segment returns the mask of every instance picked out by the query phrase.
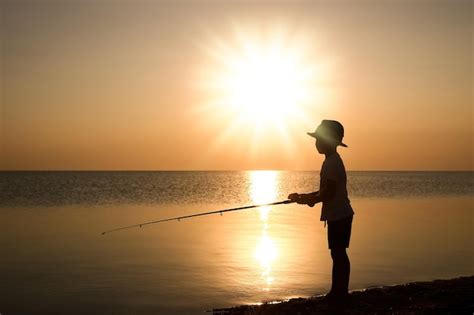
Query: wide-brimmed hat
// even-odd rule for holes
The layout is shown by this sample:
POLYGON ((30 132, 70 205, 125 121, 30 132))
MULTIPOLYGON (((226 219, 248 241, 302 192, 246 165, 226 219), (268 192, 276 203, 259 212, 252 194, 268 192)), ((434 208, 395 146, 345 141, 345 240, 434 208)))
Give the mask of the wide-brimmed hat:
POLYGON ((331 142, 335 142, 336 144, 345 147, 349 147, 342 142, 344 135, 344 129, 341 123, 337 121, 333 120, 323 120, 320 125, 316 128, 315 132, 308 132, 306 133, 312 137, 324 140, 331 142))

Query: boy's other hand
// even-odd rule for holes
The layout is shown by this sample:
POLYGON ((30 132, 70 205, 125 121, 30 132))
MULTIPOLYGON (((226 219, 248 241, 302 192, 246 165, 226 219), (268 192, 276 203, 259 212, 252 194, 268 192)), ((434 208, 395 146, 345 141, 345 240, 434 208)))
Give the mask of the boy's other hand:
POLYGON ((289 199, 299 204, 308 204, 308 196, 307 194, 303 194, 293 193, 289 195, 288 198, 289 199))
POLYGON ((297 193, 292 193, 288 195, 288 199, 294 202, 298 202, 299 198, 300 200, 300 195, 297 193))
POLYGON ((295 202, 299 203, 297 204, 310 205, 310 195, 308 194, 299 194, 298 196, 298 200, 295 202))
POLYGON ((299 204, 307 205, 311 207, 312 207, 318 202, 314 200, 314 193, 308 194, 303 194, 293 193, 288 196, 288 199, 299 204))

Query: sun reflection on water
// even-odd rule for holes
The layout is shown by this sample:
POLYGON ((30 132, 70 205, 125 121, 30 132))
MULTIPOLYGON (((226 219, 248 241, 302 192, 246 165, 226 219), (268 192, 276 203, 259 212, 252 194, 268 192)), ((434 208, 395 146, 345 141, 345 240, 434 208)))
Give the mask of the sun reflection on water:
MULTIPOLYGON (((259 207, 260 215, 260 219, 262 223, 262 232, 257 244, 255 251, 255 258, 259 263, 262 270, 261 274, 264 282, 264 290, 269 291, 274 279, 271 273, 273 263, 278 256, 278 251, 277 247, 269 234, 269 225, 268 220, 271 209, 271 207, 259 207)), ((251 190, 250 190, 252 201, 257 204, 271 202, 275 200, 277 193, 278 173, 274 171, 254 171, 250 173, 251 186, 251 190)))

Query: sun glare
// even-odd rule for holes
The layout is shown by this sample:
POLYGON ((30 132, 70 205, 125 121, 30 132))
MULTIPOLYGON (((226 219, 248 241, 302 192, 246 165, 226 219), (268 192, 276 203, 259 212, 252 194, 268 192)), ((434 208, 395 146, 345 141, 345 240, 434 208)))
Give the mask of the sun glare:
POLYGON ((250 154, 254 148, 258 148, 261 139, 268 139, 268 135, 276 133, 290 148, 292 143, 290 135, 292 129, 301 133, 302 128, 312 128, 314 121, 314 114, 325 97, 323 79, 326 75, 326 65, 320 57, 316 63, 314 50, 309 41, 293 33, 279 31, 266 32, 264 36, 259 36, 259 31, 235 31, 234 35, 223 40, 217 37, 205 47, 206 53, 211 57, 211 61, 203 71, 199 84, 205 90, 206 100, 200 108, 205 112, 208 122, 213 119, 227 126, 225 132, 221 132, 216 144, 227 142, 228 138, 234 139, 236 132, 245 133, 246 137, 239 137, 244 141, 251 143, 250 154))
MULTIPOLYGON (((255 258, 260 263, 261 271, 261 275, 264 281, 264 290, 269 291, 274 279, 271 273, 273 264, 278 256, 278 251, 277 247, 269 233, 269 214, 272 207, 259 207, 260 215, 260 219, 262 223, 262 231, 261 236, 255 249, 255 258)), ((251 188, 250 190, 252 201, 256 203, 266 203, 274 201, 277 196, 278 173, 274 171, 253 171, 249 173, 250 177, 251 188)))

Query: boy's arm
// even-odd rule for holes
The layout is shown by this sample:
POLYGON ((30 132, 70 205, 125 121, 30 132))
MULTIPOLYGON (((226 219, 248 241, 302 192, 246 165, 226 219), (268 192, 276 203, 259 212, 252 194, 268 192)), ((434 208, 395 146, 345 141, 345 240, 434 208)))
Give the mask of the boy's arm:
POLYGON ((317 201, 315 203, 327 201, 331 200, 335 194, 337 182, 334 180, 328 179, 325 186, 320 191, 320 192, 315 201, 317 201))
POLYGON ((299 203, 306 204, 311 207, 312 207, 316 204, 321 202, 330 200, 334 195, 336 188, 336 181, 332 180, 327 180, 326 185, 322 187, 320 191, 313 192, 308 194, 300 194, 299 196, 300 202, 296 201, 299 203))

